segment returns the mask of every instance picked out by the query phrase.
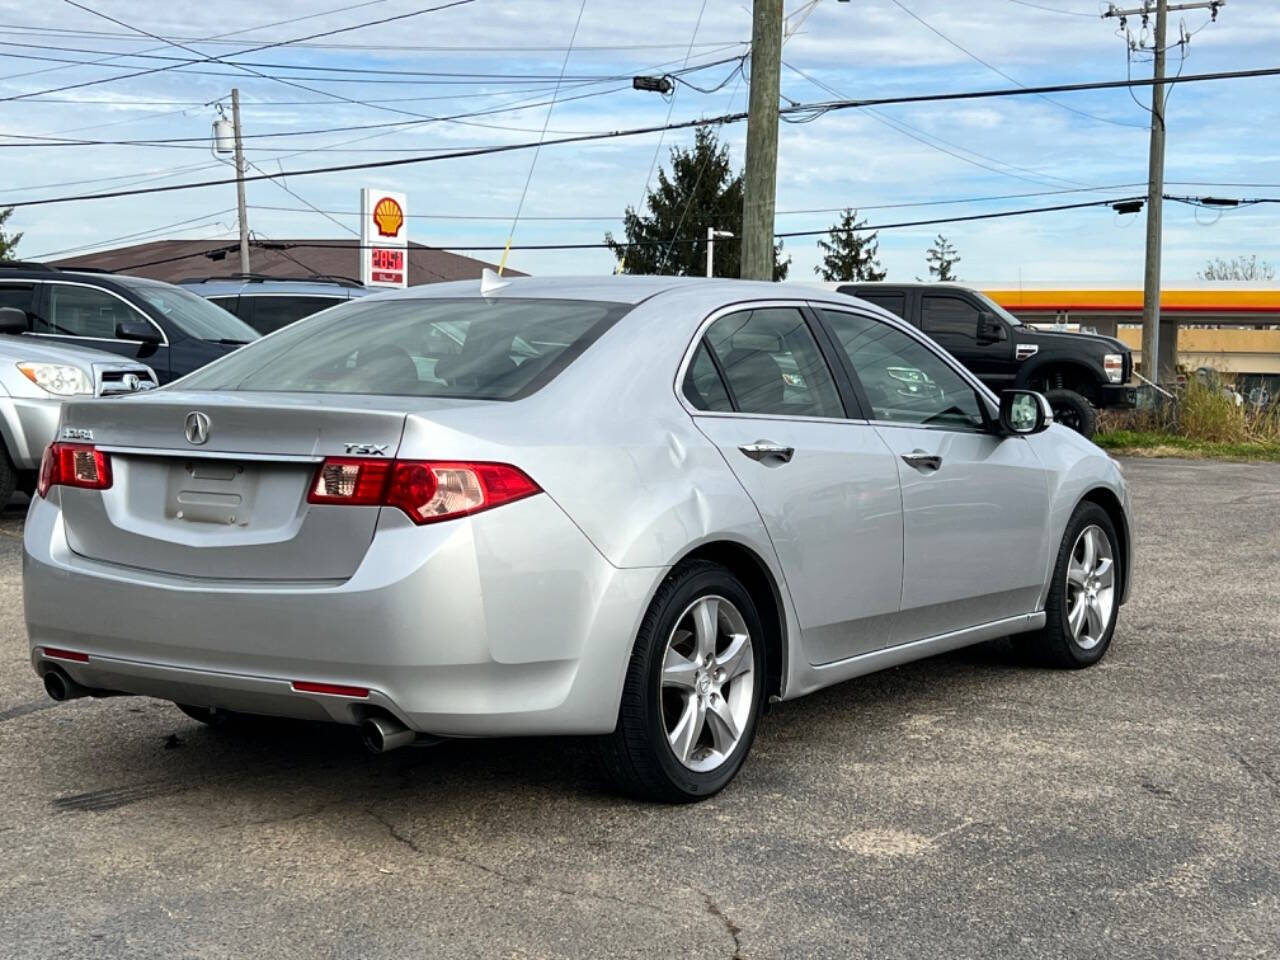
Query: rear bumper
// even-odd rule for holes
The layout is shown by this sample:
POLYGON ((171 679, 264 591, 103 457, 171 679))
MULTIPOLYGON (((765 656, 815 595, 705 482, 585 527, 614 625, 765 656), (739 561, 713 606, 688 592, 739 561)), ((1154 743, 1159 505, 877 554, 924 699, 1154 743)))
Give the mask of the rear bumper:
POLYGON ((62 401, 17 397, 0 397, 0 426, 4 427, 0 433, 14 466, 20 470, 38 470, 45 447, 54 440, 61 412, 62 401))
POLYGON ((1099 389, 1099 408, 1111 408, 1130 409, 1136 407, 1137 401, 1137 386, 1125 384, 1104 384, 1099 389))
POLYGON ((41 674, 54 662, 81 685, 233 710, 357 724, 373 707, 393 714, 413 730, 443 736, 603 733, 614 728, 625 669, 640 618, 662 570, 618 570, 603 558, 548 496, 538 496, 457 522, 417 528, 394 511, 383 511, 372 545, 354 576, 343 582, 218 581, 168 576, 82 558, 68 549, 56 487, 49 500, 37 498, 29 514, 24 543, 24 595, 33 666, 41 674), (295 679, 368 688, 368 698, 295 692, 295 679), (46 659, 45 646, 84 652, 88 662, 46 659))

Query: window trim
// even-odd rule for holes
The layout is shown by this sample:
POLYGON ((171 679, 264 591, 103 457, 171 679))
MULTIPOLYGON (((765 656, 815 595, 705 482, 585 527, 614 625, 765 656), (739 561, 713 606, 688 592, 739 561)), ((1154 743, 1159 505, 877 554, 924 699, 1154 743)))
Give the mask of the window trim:
MULTIPOLYGON (((57 279, 59 280, 40 280, 34 282, 45 285, 46 300, 49 312, 52 313, 52 292, 51 285, 56 284, 88 288, 108 295, 118 300, 156 329, 162 338, 156 347, 170 347, 166 332, 156 321, 136 305, 120 294, 104 286, 82 282, 57 279)), ((80 341, 118 343, 133 343, 141 348, 143 342, 113 337, 109 338, 87 336, 65 333, 46 333, 30 332, 26 335, 61 340, 68 339, 80 341)), ((43 318, 43 322, 52 323, 48 318, 43 318)))
MULTIPOLYGON (((673 391, 678 402, 690 416, 765 420, 788 422, 844 423, 865 423, 870 422, 860 416, 852 416, 848 396, 843 388, 839 355, 833 360, 828 332, 806 300, 778 300, 745 301, 717 307, 700 322, 684 351, 673 381, 673 391), (710 326, 723 317, 735 313, 779 307, 797 310, 805 321, 819 351, 830 372, 845 415, 841 417, 801 416, 730 411, 707 411, 693 406, 684 395, 682 386, 698 346, 703 341, 710 326)), ((724 375, 714 351, 708 344, 708 349, 735 406, 736 398, 724 375)), ((859 408, 862 401, 855 396, 859 408)))
POLYGON ((875 426, 930 430, 959 433, 993 435, 998 419, 999 404, 992 391, 945 350, 941 350, 921 331, 899 319, 891 321, 846 305, 812 301, 810 305, 831 342, 836 345, 837 360, 850 378, 860 403, 869 413, 874 410, 852 363, 823 314, 827 311, 850 314, 863 319, 887 325, 899 331, 927 350, 971 387, 979 399, 985 422, 984 427, 963 427, 953 424, 916 424, 895 420, 868 419, 867 422, 875 426))

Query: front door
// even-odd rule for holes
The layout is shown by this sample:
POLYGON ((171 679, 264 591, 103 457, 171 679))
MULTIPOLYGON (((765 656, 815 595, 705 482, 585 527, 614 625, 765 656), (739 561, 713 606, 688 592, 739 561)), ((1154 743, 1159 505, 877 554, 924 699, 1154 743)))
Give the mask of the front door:
POLYGON ((830 327, 872 412, 877 432, 894 454, 903 497, 904 569, 899 639, 908 642, 1033 612, 1046 575, 1050 547, 1047 542, 1048 475, 1027 442, 1021 437, 1002 437, 989 429, 983 401, 969 381, 930 345, 881 320, 849 311, 823 308, 820 313, 830 327))
POLYGON ((873 427, 849 420, 834 379, 801 309, 770 306, 736 311, 715 320, 693 355, 682 391, 695 410, 694 423, 716 445, 758 509, 777 554, 802 631, 806 658, 813 664, 828 663, 891 644, 901 588, 902 520, 898 473, 893 456, 873 427))
POLYGON ((146 343, 117 337, 117 324, 123 321, 141 321, 156 327, 153 321, 122 298, 107 290, 85 284, 57 281, 43 283, 43 299, 32 327, 32 332, 73 344, 114 353, 152 367, 162 383, 168 382, 169 350, 166 342, 146 343))

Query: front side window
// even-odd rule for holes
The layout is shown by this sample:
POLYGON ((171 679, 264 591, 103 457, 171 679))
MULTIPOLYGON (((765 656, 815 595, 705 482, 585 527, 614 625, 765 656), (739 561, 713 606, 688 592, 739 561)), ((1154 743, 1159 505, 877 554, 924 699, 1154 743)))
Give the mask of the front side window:
POLYGON ((183 379, 190 389, 444 397, 499 400, 519 399, 546 384, 631 307, 625 304, 590 301, 523 299, 485 300, 481 298, 354 300, 288 326, 273 336, 251 344, 183 379))
POLYGON ((983 430, 986 423, 978 396, 969 383, 928 347, 887 323, 863 315, 824 309, 821 313, 830 325, 841 348, 847 356, 870 402, 874 419, 909 424, 947 426, 983 430))
POLYGON ((835 383, 802 312, 794 308, 777 307, 749 310, 725 316, 713 323, 706 333, 706 341, 714 351, 738 412, 803 417, 843 418, 845 414, 835 383))
POLYGON ((49 283, 49 302, 47 318, 37 318, 34 324, 35 332, 66 336, 115 339, 118 322, 145 319, 139 312, 117 296, 98 288, 60 283, 49 283))
POLYGON ((980 312, 975 306, 960 298, 950 296, 924 295, 922 305, 922 328, 925 333, 945 344, 961 342, 973 343, 977 340, 980 312))

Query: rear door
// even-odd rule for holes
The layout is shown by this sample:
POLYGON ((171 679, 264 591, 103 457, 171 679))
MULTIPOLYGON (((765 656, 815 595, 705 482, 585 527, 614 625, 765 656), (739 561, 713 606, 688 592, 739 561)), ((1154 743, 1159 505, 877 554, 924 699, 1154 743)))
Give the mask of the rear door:
POLYGON ((892 454, 873 428, 850 417, 806 312, 794 305, 763 304, 752 307, 736 307, 710 321, 687 365, 681 388, 698 428, 715 443, 759 511, 779 559, 803 633, 806 656, 811 663, 828 663, 889 644, 899 606, 902 558, 902 522, 898 475, 892 454))
POLYGON ((307 504, 307 497, 324 456, 345 456, 353 443, 392 459, 398 450, 406 418, 404 412, 386 408, 386 398, 345 397, 335 400, 246 393, 224 396, 172 393, 117 402, 67 405, 63 426, 90 431, 93 444, 109 454, 113 483, 106 491, 60 487, 68 545, 87 558, 176 575, 205 578, 291 580, 348 578, 355 572, 373 537, 380 508, 307 504))
POLYGON ((824 306, 818 310, 840 348, 879 433, 895 456, 903 500, 904 562, 900 641, 908 642, 1033 612, 1046 575, 1049 477, 1024 437, 1002 437, 987 430, 984 403, 971 383, 931 346, 889 323, 863 314, 824 306))

